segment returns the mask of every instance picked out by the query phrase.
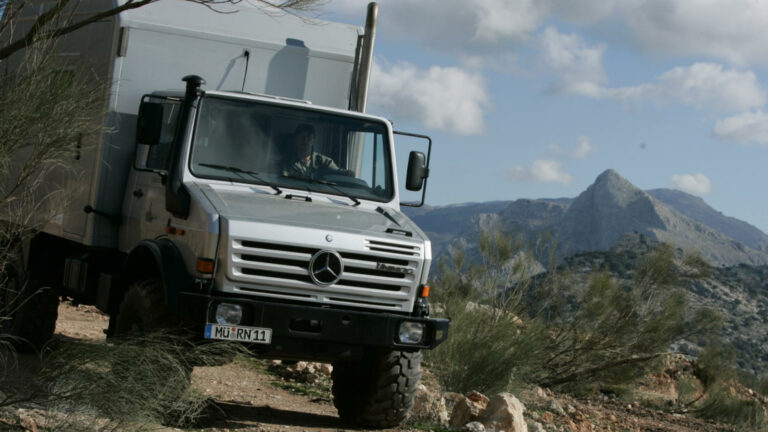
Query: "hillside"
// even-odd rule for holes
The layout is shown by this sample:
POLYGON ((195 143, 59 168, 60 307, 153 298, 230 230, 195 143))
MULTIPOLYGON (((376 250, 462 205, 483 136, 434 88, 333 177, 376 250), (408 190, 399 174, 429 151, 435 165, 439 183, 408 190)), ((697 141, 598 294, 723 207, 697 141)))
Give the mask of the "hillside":
MULTIPOLYGON (((768 332, 768 266, 752 266, 741 264, 736 266, 722 267, 711 267, 707 268, 708 276, 703 278, 682 278, 681 283, 688 293, 690 308, 707 307, 717 311, 722 317, 723 323, 721 336, 736 350, 735 364, 741 369, 759 375, 768 374, 768 347, 765 343, 765 336, 768 332)), ((586 252, 567 257, 557 271, 573 275, 578 285, 583 284, 595 268, 609 271, 611 275, 629 285, 634 275, 634 266, 637 258, 660 244, 642 235, 631 234, 624 237, 608 251, 586 252)), ((682 341, 673 348, 687 354, 696 355, 701 348, 696 341, 682 341)), ((678 259, 677 270, 680 271, 682 254, 678 250, 678 259)))
POLYGON ((768 236, 757 228, 745 222, 735 218, 729 217, 707 205, 703 199, 678 190, 666 189, 653 189, 646 192, 663 203, 673 208, 682 214, 754 249, 768 252, 768 236))
POLYGON ((554 251, 559 260, 579 252, 607 250, 626 233, 641 233, 654 240, 666 242, 684 250, 698 253, 714 266, 727 266, 740 264, 761 265, 768 264, 768 236, 745 222, 725 216, 710 207, 702 199, 677 191, 658 189, 647 192, 641 190, 612 170, 606 170, 593 183, 575 199, 521 199, 514 201, 460 205, 423 209, 417 213, 409 213, 433 239, 435 257, 443 254, 451 243, 474 245, 482 229, 495 229, 520 234, 529 239, 536 239, 550 233, 558 243, 554 251))

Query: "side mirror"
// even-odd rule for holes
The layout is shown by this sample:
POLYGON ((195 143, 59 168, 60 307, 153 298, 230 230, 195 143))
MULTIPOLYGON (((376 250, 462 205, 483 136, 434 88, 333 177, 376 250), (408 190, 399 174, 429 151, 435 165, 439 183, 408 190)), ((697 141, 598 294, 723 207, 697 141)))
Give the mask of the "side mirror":
POLYGON ((409 155, 408 167, 407 168, 406 189, 412 191, 418 191, 422 189, 424 181, 429 175, 429 170, 426 166, 426 158, 423 152, 411 151, 409 155))
POLYGON ((163 119, 163 108, 162 104, 154 102, 142 102, 139 109, 139 114, 137 123, 136 138, 136 143, 153 146, 159 143, 161 135, 163 119))

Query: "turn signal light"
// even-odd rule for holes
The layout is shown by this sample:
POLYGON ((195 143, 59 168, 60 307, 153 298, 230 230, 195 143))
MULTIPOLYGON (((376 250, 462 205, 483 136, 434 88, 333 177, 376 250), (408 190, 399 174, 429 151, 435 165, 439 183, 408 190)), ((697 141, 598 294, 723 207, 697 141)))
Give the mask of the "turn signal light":
POLYGON ((214 271, 214 260, 206 258, 198 258, 196 264, 196 270, 201 273, 206 274, 212 274, 214 271))
POLYGON ((430 286, 428 285, 423 285, 421 291, 420 296, 421 298, 425 298, 429 297, 430 290, 430 286))

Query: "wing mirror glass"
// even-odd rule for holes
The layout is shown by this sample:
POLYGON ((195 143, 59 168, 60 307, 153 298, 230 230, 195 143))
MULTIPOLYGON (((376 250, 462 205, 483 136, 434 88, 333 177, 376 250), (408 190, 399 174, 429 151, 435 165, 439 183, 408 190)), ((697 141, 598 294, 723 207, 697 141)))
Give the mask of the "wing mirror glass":
POLYGON ((406 189, 412 191, 418 191, 422 189, 425 180, 429 174, 429 170, 426 165, 426 158, 423 152, 415 151, 411 151, 409 155, 406 183, 406 189))
POLYGON ((157 145, 160 141, 163 121, 163 107, 161 103, 149 102, 144 101, 140 106, 137 124, 136 140, 137 144, 153 146, 157 145))

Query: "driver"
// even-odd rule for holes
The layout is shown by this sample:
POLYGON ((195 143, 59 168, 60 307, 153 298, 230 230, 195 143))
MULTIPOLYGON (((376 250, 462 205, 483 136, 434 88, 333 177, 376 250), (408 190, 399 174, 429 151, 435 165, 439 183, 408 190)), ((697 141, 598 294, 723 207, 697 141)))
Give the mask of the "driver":
POLYGON ((292 137, 293 147, 292 152, 287 157, 287 162, 283 170, 283 175, 290 176, 313 177, 319 174, 335 174, 351 176, 355 174, 351 171, 340 168, 330 157, 314 152, 315 132, 313 126, 306 124, 300 124, 296 128, 292 137))

